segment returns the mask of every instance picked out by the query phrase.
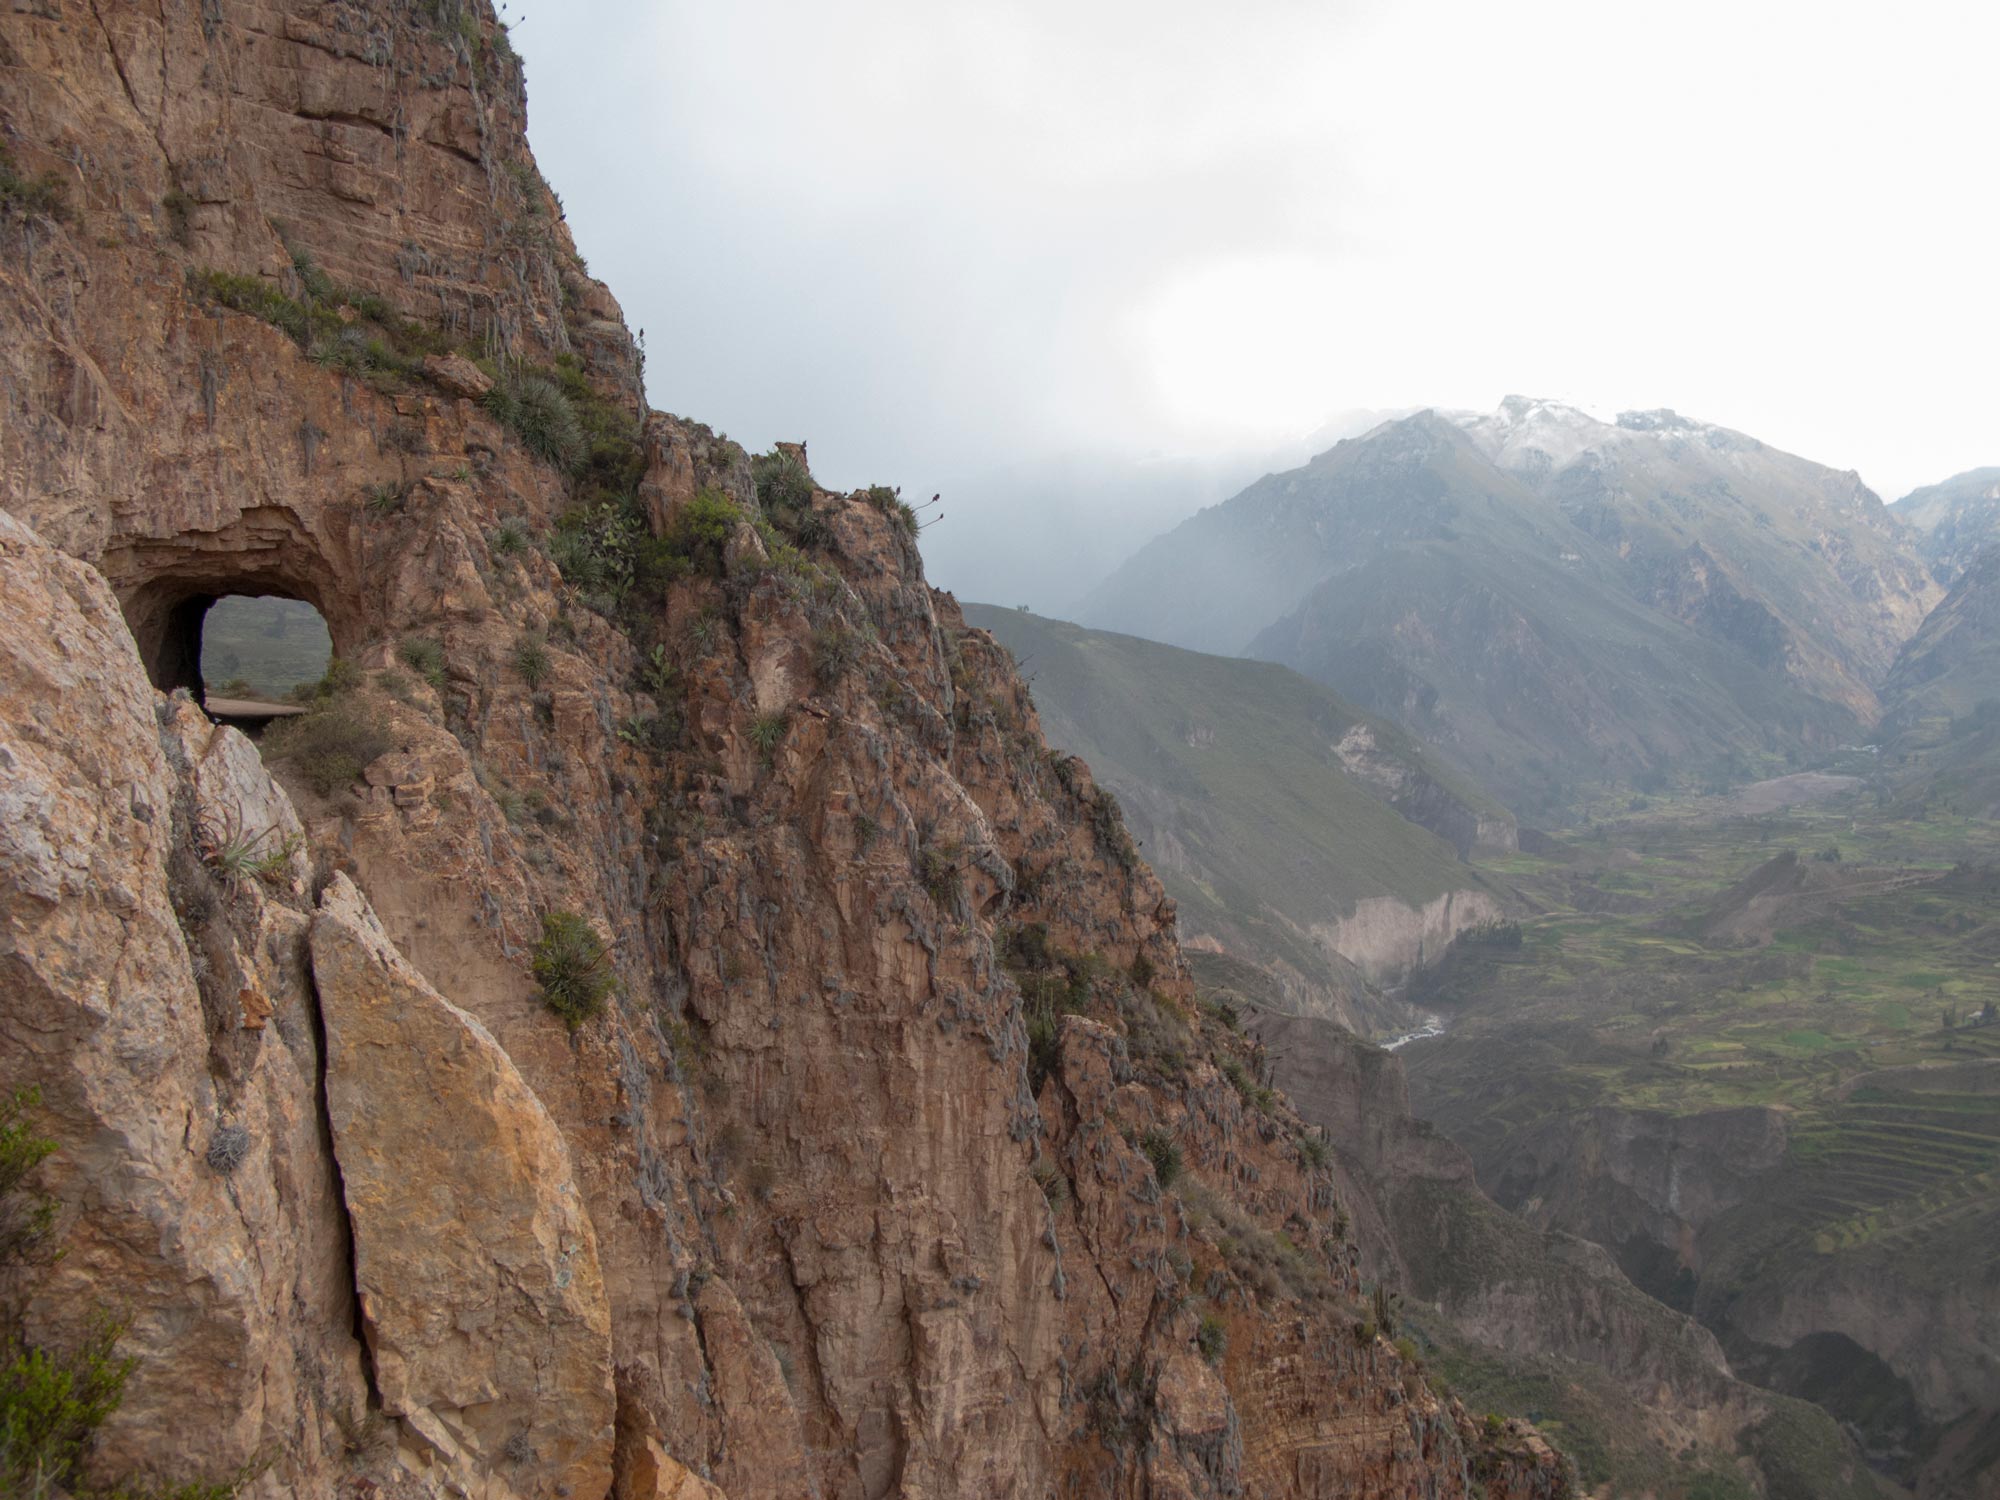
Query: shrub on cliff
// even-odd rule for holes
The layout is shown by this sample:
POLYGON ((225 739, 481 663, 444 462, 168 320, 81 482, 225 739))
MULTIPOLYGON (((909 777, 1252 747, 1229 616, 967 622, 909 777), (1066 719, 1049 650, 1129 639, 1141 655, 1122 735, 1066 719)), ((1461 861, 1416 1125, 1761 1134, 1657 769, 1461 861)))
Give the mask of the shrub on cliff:
POLYGON ((285 763, 320 796, 331 796, 355 782, 368 764, 395 747, 387 728, 374 713, 342 696, 320 700, 306 715, 274 723, 265 733, 262 746, 265 759, 285 763))
POLYGON ((398 647, 398 654, 403 663, 424 678, 434 688, 442 690, 446 680, 445 659, 442 644, 433 637, 405 637, 398 647))
POLYGON ((531 451, 566 473, 577 468, 588 454, 588 441, 571 399, 554 382, 541 376, 516 374, 503 377, 481 400, 487 411, 515 433, 531 451))
POLYGON ((1202 1315, 1196 1337, 1197 1347, 1204 1359, 1213 1364, 1220 1360, 1227 1347, 1227 1330, 1220 1318, 1211 1313, 1202 1315))
POLYGON ((10 153, 0 146, 0 211, 20 214, 26 217, 45 217, 65 222, 70 216, 65 184, 54 172, 45 172, 31 179, 20 174, 10 153))
POLYGON ((26 1116, 41 1103, 38 1089, 17 1090, 11 1099, 0 1098, 0 1265, 47 1232, 54 1218, 55 1200, 25 1188, 26 1179, 56 1149, 54 1141, 36 1134, 26 1116))
POLYGON ((675 515, 663 533, 649 540, 640 549, 637 569, 639 582, 649 591, 663 595, 668 585, 694 574, 721 576, 726 548, 744 514, 728 496, 717 490, 707 489, 696 494, 675 515))
POLYGON ((751 722, 748 738, 766 763, 770 762, 783 743, 790 726, 789 714, 783 710, 759 715, 751 722))
MULTIPOLYGON (((113 1348, 122 1330, 109 1319, 100 1319, 86 1344, 67 1359, 21 1343, 12 1328, 0 1340, 0 1494, 46 1495, 68 1481, 92 1433, 118 1406, 132 1362, 113 1359, 113 1348)), ((55 1141, 37 1134, 27 1116, 40 1102, 39 1090, 23 1089, 0 1104, 0 1266, 14 1259, 49 1231, 57 1201, 26 1186, 28 1177, 57 1149, 55 1141)))
POLYGON ((1146 1131, 1140 1138, 1140 1148, 1152 1165, 1156 1178, 1162 1188, 1171 1187, 1181 1174, 1183 1167, 1182 1151, 1170 1134, 1161 1129, 1154 1128, 1146 1131))
POLYGON ((568 585, 576 589, 590 606, 608 615, 615 612, 632 584, 646 526, 631 507, 619 502, 605 501, 573 507, 561 517, 550 545, 550 556, 568 585))
POLYGON ((809 505, 813 491, 812 481, 804 467, 791 453, 775 450, 752 460, 752 474, 760 503, 770 512, 799 509, 809 505))
MULTIPOLYGON (((230 1500, 256 1475, 254 1466, 221 1481, 168 1484, 130 1477, 108 1489, 76 1489, 77 1469, 97 1430, 118 1408, 136 1360, 117 1356, 116 1346, 126 1327, 101 1308, 91 1317, 89 1333, 80 1345, 64 1353, 22 1342, 18 1327, 0 1325, 0 1496, 39 1497, 72 1494, 80 1500, 230 1500)), ((57 1149, 55 1141, 36 1134, 26 1116, 41 1099, 37 1090, 25 1089, 0 1102, 0 1265, 13 1258, 50 1227, 57 1201, 26 1187, 27 1176, 57 1149)))
POLYGON ((100 1318, 85 1345, 66 1357, 46 1350, 15 1345, 5 1350, 0 1368, 0 1493, 25 1496, 53 1494, 70 1481, 92 1435, 118 1407, 134 1361, 115 1357, 115 1345, 124 1330, 109 1318, 100 1318))
POLYGON ((920 528, 915 509, 900 499, 900 489, 891 486, 875 485, 863 492, 864 497, 883 514, 888 517, 906 534, 914 536, 920 528))
POLYGON ((529 633, 522 636, 517 642, 513 656, 515 669, 531 689, 540 686, 550 673, 553 663, 545 642, 539 634, 529 633))
POLYGON ((616 981, 607 947, 585 918, 569 910, 547 913, 542 920, 542 936, 534 948, 531 969, 541 987, 543 1002, 573 1030, 600 1012, 616 981))

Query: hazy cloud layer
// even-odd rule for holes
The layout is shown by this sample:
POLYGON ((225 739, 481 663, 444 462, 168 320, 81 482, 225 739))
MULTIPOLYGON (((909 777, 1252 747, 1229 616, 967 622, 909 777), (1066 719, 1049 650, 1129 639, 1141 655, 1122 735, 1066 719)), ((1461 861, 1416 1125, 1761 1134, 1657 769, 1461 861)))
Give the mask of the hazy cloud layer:
POLYGON ((756 446, 805 436, 824 481, 945 492, 945 520, 924 538, 935 575, 963 592, 1058 609, 1146 534, 1299 449, 1302 437, 1348 409, 1490 405, 1513 390, 1604 408, 1668 405, 1861 473, 1886 495, 2000 457, 2000 195, 1989 69, 2000 52, 2000 7, 1981 4, 1687 3, 1668 9, 1549 0, 1522 3, 857 5, 514 0, 507 8, 529 67, 532 140, 587 256, 647 334, 651 398, 756 446))

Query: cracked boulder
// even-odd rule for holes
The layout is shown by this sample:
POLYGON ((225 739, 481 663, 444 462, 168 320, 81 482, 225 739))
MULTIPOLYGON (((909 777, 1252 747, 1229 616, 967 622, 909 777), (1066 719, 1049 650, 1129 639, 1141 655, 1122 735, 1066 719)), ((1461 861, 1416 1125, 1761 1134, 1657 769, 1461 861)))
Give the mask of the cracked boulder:
POLYGON ((354 1240, 355 1280, 382 1406, 401 1423, 404 1464, 485 1497, 603 1497, 611 1485, 614 1405, 609 1315, 593 1232, 562 1137, 543 1106, 486 1028, 438 994, 396 950, 356 887, 342 874, 327 888, 314 921, 310 948, 327 1034, 327 1101, 354 1240))

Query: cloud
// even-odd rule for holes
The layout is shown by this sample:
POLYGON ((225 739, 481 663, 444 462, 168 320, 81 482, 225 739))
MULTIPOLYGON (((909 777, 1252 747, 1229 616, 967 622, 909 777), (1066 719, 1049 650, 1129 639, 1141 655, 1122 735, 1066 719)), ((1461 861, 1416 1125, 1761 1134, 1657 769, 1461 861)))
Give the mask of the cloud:
POLYGON ((1669 405, 1845 467, 1890 493, 2000 456, 2000 282, 1993 271, 2000 161, 1984 72, 2000 48, 2000 10, 1987 5, 1688 1, 1669 10, 1556 0, 1346 4, 729 4, 577 0, 526 12, 514 35, 529 64, 532 139, 586 253, 648 335, 651 397, 757 446, 807 436, 823 478, 945 489, 965 536, 1001 531, 1009 500, 1000 472, 1078 473, 1075 457, 1195 459, 1274 449, 1336 409, 1486 404, 1515 389, 1612 407, 1669 405))

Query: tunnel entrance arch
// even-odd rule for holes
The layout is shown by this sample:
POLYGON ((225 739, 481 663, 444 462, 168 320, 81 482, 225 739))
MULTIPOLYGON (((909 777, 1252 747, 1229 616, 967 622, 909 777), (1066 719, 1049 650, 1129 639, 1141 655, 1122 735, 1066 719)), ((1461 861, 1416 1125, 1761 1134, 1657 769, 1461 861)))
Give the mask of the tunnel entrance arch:
POLYGON ((245 512, 221 531, 184 533, 176 537, 133 539, 108 549, 101 567, 111 580, 152 684, 161 691, 185 690, 204 703, 213 683, 204 679, 204 641, 210 613, 220 601, 233 598, 294 601, 310 608, 324 626, 326 651, 331 655, 350 656, 366 634, 358 582, 328 556, 288 510, 269 508, 245 512))

